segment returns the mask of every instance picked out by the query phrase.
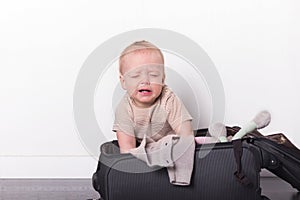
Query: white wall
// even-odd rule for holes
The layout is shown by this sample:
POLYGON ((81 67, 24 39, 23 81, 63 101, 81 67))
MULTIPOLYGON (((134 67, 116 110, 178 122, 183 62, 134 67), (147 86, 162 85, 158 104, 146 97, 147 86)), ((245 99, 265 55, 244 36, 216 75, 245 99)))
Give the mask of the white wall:
POLYGON ((199 44, 208 54, 216 65, 222 79, 226 96, 226 116, 225 123, 231 125, 243 125, 259 110, 268 109, 273 116, 272 124, 262 132, 269 133, 282 131, 300 148, 300 128, 299 123, 300 103, 300 65, 300 59, 298 55, 300 51, 299 1, 259 0, 240 1, 236 0, 216 0, 203 2, 197 1, 160 1, 156 0, 148 1, 143 0, 119 1, 74 0, 64 1, 15 0, 0 2, 0 178, 28 177, 32 178, 53 177, 59 178, 68 177, 76 178, 90 177, 96 166, 96 160, 90 157, 82 145, 78 136, 73 118, 72 98, 75 81, 82 64, 90 53, 103 42, 113 36, 129 30, 148 27, 169 29, 185 35, 199 44))

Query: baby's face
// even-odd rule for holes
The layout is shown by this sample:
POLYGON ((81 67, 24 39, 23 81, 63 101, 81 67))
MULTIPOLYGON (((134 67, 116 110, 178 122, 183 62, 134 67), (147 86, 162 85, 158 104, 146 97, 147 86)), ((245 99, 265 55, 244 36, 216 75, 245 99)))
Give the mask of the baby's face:
POLYGON ((145 108, 150 106, 154 103, 157 98, 161 93, 164 82, 164 65, 163 60, 160 55, 157 51, 149 50, 143 50, 145 51, 134 52, 126 55, 123 58, 120 80, 123 88, 126 90, 133 100, 136 106, 145 108))

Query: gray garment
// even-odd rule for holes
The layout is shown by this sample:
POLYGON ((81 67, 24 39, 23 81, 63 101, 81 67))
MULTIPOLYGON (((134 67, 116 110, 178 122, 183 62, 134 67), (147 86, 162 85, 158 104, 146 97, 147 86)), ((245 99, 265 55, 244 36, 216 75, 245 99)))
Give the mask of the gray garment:
POLYGON ((134 156, 143 161, 147 163, 149 167, 156 166, 167 167, 169 178, 171 183, 175 185, 180 185, 184 186, 189 185, 193 169, 194 161, 195 143, 193 135, 189 136, 168 135, 155 142, 149 142, 146 136, 142 141, 139 147, 130 150, 129 152, 134 156))

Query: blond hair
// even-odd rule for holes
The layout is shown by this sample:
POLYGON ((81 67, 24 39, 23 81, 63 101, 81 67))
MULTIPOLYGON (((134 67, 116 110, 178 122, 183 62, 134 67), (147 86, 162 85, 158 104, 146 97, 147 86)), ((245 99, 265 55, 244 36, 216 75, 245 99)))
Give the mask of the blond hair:
POLYGON ((122 70, 121 72, 123 62, 122 61, 125 56, 131 53, 139 52, 144 51, 157 51, 161 57, 164 64, 164 57, 161 51, 158 47, 151 43, 147 41, 143 40, 140 41, 137 41, 131 44, 124 49, 121 54, 119 58, 119 70, 120 74, 122 74, 122 70))

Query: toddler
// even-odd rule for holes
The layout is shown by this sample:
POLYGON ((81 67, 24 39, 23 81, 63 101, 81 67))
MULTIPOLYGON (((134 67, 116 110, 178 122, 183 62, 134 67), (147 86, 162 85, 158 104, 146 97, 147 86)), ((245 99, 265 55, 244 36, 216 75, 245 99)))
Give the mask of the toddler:
POLYGON ((112 131, 116 132, 121 153, 128 153, 130 149, 136 148, 137 142, 141 142, 145 137, 148 143, 156 142, 165 136, 172 134, 176 134, 182 136, 188 136, 193 135, 191 123, 192 118, 179 98, 173 93, 169 87, 165 85, 164 57, 159 48, 147 41, 137 41, 125 48, 121 54, 119 60, 119 64, 120 82, 123 89, 127 91, 117 107, 115 113, 115 119, 112 131))

